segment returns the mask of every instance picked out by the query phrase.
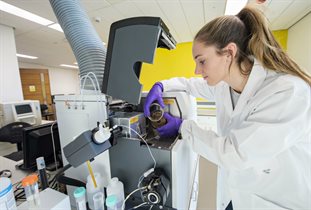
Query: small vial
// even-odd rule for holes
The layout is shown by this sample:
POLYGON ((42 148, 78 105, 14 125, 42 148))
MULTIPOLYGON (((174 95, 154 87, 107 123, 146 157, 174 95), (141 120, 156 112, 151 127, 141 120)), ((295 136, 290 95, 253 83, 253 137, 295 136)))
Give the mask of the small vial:
POLYGON ((25 177, 22 181, 22 185, 24 188, 25 193, 29 208, 32 208, 40 205, 39 191, 38 188, 38 176, 35 174, 25 177))
POLYGON ((94 210, 104 210, 104 194, 102 192, 98 192, 94 194, 93 197, 94 206, 94 210))
POLYGON ((84 187, 79 187, 75 189, 74 194, 75 199, 76 203, 76 209, 79 210, 87 210, 86 205, 86 199, 85 197, 86 191, 84 187))

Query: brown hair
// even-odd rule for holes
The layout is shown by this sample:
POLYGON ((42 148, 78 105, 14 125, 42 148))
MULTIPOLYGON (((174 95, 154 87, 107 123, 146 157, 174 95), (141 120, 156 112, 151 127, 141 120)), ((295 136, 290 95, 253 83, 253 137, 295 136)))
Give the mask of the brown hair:
POLYGON ((219 55, 224 53, 223 48, 231 42, 235 43, 238 49, 236 56, 237 63, 241 70, 242 74, 246 75, 250 74, 250 70, 246 70, 242 68, 242 62, 252 62, 251 58, 252 56, 259 60, 264 67, 272 70, 297 76, 304 80, 311 86, 311 76, 300 68, 283 50, 275 39, 268 26, 268 22, 262 12, 250 6, 246 6, 235 16, 222 16, 213 20, 204 26, 196 35, 194 40, 204 43, 207 46, 215 46, 218 50, 219 55))

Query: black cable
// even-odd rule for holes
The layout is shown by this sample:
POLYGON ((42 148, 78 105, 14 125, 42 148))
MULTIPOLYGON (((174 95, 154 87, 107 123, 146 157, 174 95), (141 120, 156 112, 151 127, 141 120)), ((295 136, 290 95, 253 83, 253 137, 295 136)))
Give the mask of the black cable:
POLYGON ((56 181, 60 183, 73 186, 82 187, 86 187, 86 184, 83 182, 79 180, 74 179, 69 177, 67 177, 63 175, 65 171, 69 169, 71 166, 72 165, 68 164, 62 168, 55 176, 56 181))
POLYGON ((57 181, 61 175, 62 176, 64 172, 70 168, 71 166, 72 165, 68 164, 65 166, 60 170, 58 171, 60 172, 56 173, 56 175, 54 177, 57 181))

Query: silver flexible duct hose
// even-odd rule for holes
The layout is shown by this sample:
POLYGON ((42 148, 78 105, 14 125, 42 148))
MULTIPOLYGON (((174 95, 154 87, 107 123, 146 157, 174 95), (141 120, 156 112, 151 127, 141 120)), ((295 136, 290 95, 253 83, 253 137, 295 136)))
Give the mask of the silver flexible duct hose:
MULTIPOLYGON (((100 85, 102 84, 103 77, 104 73, 106 54, 107 49, 103 44, 100 38, 96 32, 81 4, 79 0, 49 0, 55 14, 59 23, 65 34, 65 36, 69 43, 72 49, 78 64, 80 73, 80 77, 84 76, 89 72, 93 72, 96 76, 100 85)), ((93 90, 94 89, 91 83, 87 81, 85 89, 93 90)))

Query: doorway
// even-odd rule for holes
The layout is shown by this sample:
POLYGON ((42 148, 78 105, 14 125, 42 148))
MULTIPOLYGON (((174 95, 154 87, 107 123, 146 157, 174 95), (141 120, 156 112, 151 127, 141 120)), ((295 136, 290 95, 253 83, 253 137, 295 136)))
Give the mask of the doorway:
POLYGON ((42 118, 46 120, 54 120, 54 111, 52 105, 52 100, 50 86, 49 74, 48 69, 29 69, 21 68, 20 70, 20 74, 22 86, 23 94, 25 100, 39 100, 41 105, 41 110, 43 110, 42 114, 42 118))

